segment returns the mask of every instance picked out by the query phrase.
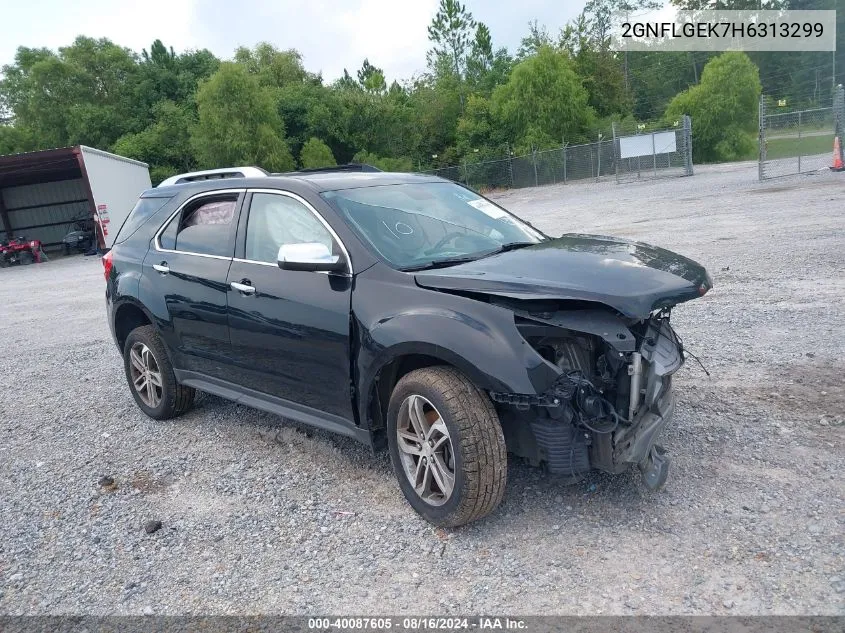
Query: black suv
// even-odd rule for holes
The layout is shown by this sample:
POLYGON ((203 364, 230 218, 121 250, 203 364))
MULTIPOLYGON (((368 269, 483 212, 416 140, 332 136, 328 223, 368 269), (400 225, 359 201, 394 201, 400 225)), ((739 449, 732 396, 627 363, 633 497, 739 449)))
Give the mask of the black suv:
POLYGON ((432 176, 390 173, 360 167, 307 173, 267 174, 253 167, 181 175, 143 193, 104 259, 108 318, 135 402, 150 418, 167 419, 190 409, 197 389, 356 439, 376 449, 387 446, 403 493, 415 509, 434 525, 457 526, 484 516, 498 506, 505 488, 508 451, 554 473, 575 476, 594 469, 618 474, 637 464, 649 489, 663 485, 669 462, 656 440, 675 410, 670 376, 683 364, 684 351, 668 320, 673 305, 701 296, 713 286, 705 268, 684 257, 649 245, 607 237, 572 234, 551 238, 470 189, 432 176))

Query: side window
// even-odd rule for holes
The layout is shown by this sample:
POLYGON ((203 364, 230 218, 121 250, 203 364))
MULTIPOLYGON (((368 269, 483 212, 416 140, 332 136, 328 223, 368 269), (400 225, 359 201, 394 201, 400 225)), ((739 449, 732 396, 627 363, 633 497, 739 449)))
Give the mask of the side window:
POLYGON ((237 200, 237 195, 223 197, 203 198, 185 207, 179 216, 172 220, 159 239, 162 248, 193 253, 231 257, 233 250, 233 221, 237 200))
POLYGON ((307 243, 321 243, 326 245, 330 251, 335 251, 334 240, 329 232, 311 210, 297 200, 283 195, 256 193, 253 197, 249 212, 246 234, 245 258, 254 261, 276 263, 279 249, 282 244, 307 243))
POLYGON ((171 221, 163 233, 161 233, 159 237, 159 241, 162 248, 168 250, 175 250, 176 236, 179 224, 177 218, 171 221))
POLYGON ((115 244, 122 243, 128 239, 151 217, 164 207, 171 199, 171 197, 155 197, 145 198, 141 197, 137 202, 135 206, 127 217, 117 234, 114 241, 115 244))

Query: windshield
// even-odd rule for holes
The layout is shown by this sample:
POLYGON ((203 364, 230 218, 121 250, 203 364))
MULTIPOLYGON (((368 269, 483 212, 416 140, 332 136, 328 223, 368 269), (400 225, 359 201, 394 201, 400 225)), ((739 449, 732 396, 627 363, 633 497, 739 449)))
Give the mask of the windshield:
POLYGON ((395 268, 406 269, 447 264, 452 260, 465 261, 520 245, 537 243, 545 239, 541 233, 486 199, 461 186, 451 183, 432 182, 385 185, 325 192, 321 195, 335 208, 357 234, 395 268))

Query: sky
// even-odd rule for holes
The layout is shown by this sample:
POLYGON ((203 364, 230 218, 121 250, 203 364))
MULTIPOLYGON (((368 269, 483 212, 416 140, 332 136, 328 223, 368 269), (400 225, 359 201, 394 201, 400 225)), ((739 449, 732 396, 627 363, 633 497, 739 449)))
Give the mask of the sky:
MULTIPOLYGON (((425 55, 430 46, 427 37, 427 26, 436 12, 439 0, 145 0, 141 2, 130 0, 2 0, 0 10, 0 66, 12 62, 18 46, 55 48, 70 44, 78 34, 106 38, 139 52, 157 38, 178 52, 187 49, 207 48, 220 58, 231 58, 236 47, 267 41, 281 49, 295 48, 303 54, 305 67, 312 72, 321 71, 325 80, 330 81, 341 76, 345 66, 353 75, 366 56, 373 65, 383 68, 388 81, 407 79, 425 69, 425 55)), ((476 19, 488 24, 496 47, 506 45, 513 53, 528 30, 528 22, 535 19, 553 34, 582 10, 586 0, 464 0, 476 19)))

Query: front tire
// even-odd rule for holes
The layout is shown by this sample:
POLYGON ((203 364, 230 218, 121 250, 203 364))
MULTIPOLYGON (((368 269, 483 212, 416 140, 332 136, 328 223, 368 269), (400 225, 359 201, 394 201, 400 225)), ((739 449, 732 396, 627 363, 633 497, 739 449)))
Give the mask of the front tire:
POLYGON ((416 370, 404 376, 397 384, 391 396, 388 411, 387 435, 392 464, 403 493, 413 508, 430 523, 443 527, 458 527, 488 515, 499 505, 505 490, 507 474, 507 455, 505 441, 497 415, 490 399, 461 373, 449 367, 437 366, 416 370))
POLYGON ((127 338, 124 347, 124 367, 130 390, 139 408, 148 416, 157 420, 169 419, 183 414, 192 407, 195 396, 195 389, 178 384, 176 380, 172 365, 160 338, 152 325, 146 325, 133 330, 127 338))

